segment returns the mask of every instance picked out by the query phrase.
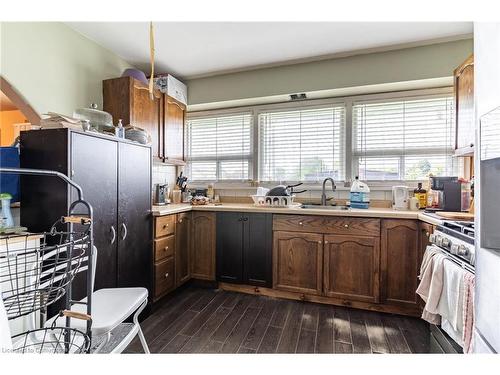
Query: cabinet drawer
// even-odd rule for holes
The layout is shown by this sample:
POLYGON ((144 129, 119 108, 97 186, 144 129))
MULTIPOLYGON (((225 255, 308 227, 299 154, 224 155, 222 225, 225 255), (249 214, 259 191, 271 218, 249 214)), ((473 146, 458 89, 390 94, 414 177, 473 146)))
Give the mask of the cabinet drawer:
POLYGON ((170 235, 172 236, 164 237, 159 239, 155 239, 154 243, 155 253, 155 257, 154 261, 157 262, 162 260, 168 257, 173 256, 175 247, 175 235, 170 235))
POLYGON ((173 258, 169 258, 160 263, 155 265, 155 298, 160 296, 173 288, 175 284, 174 266, 174 262, 173 258))
POLYGON ((290 215, 274 215, 273 230, 278 231, 292 231, 329 234, 352 235, 379 236, 380 232, 380 219, 364 218, 342 217, 314 216, 290 215))
POLYGON ((156 238, 174 234, 175 230, 175 215, 169 215, 167 216, 157 217, 155 223, 155 236, 156 238))

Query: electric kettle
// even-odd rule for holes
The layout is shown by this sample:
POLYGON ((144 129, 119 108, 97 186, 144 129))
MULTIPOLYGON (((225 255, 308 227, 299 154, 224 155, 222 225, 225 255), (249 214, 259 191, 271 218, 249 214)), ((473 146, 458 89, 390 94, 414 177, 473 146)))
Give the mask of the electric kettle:
POLYGON ((409 197, 408 187, 406 186, 393 186, 392 189, 392 206, 394 210, 406 210, 408 209, 409 197))

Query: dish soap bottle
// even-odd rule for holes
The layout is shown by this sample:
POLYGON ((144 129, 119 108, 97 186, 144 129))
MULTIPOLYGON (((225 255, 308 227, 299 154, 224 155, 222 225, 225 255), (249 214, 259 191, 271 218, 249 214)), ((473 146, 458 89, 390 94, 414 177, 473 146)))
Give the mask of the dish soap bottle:
POLYGON ((356 208, 367 209, 369 208, 370 200, 370 190, 367 184, 360 181, 357 175, 351 187, 350 194, 350 204, 352 208, 356 208))
POLYGON ((414 197, 418 199, 420 209, 421 208, 425 208, 427 205, 427 190, 422 188, 422 183, 419 182, 416 189, 414 189, 414 197))
POLYGON ((115 136, 122 139, 125 139, 125 128, 124 128, 122 123, 122 119, 119 119, 118 122, 117 126, 115 128, 115 136))

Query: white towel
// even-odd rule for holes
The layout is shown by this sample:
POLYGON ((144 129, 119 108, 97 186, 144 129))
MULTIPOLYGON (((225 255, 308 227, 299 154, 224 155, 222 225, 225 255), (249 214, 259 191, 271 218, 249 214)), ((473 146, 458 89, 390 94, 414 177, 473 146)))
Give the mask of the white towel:
POLYGON ((0 353, 4 353, 12 349, 12 344, 10 330, 9 323, 3 301, 1 297, 1 291, 0 293, 0 353))
POLYGON ((464 289, 464 276, 467 271, 462 268, 450 260, 445 260, 443 267, 444 267, 443 280, 443 287, 441 297, 437 309, 443 320, 442 328, 456 341, 461 345, 463 345, 462 337, 463 333, 463 311, 464 289))
POLYGON ((426 303, 421 318, 433 324, 441 324, 441 318, 438 312, 438 308, 443 288, 443 275, 445 255, 437 252, 430 257, 428 265, 421 276, 421 281, 416 291, 426 303))

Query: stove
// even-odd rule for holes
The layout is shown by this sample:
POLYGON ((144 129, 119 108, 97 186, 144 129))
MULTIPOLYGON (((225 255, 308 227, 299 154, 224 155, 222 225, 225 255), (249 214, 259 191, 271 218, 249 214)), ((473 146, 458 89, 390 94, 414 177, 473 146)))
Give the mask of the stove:
POLYGON ((439 247, 448 253, 458 262, 463 266, 473 271, 475 263, 475 253, 474 238, 475 234, 474 229, 474 222, 468 221, 443 221, 442 224, 437 226, 434 232, 430 237, 430 242, 439 247))

